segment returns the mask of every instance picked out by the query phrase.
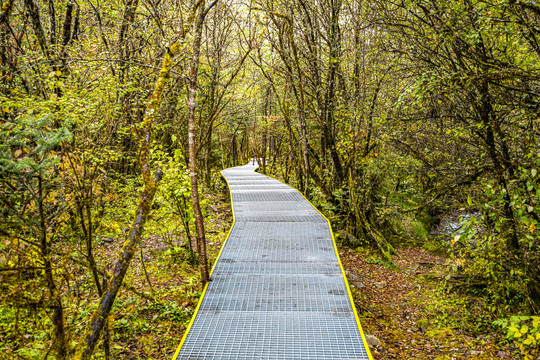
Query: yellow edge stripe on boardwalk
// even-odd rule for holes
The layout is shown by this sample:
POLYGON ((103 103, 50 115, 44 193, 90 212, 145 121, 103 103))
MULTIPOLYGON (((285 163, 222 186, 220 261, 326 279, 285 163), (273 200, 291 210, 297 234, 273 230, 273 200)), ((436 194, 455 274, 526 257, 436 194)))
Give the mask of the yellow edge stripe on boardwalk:
POLYGON ((334 248, 336 255, 347 290, 358 328, 362 338, 365 349, 369 359, 373 360, 363 329, 361 325, 354 301, 346 275, 338 251, 337 246, 331 224, 328 218, 315 206, 296 188, 270 175, 266 175, 296 190, 327 222, 331 235, 334 248))
MULTIPOLYGON (((328 218, 304 196, 304 194, 294 187, 272 176, 266 175, 296 190, 327 222, 330 232, 335 252, 347 290, 351 305, 359 331, 367 354, 369 359, 373 360, 369 347, 367 343, 363 329, 361 325, 349 284, 340 258, 331 224, 328 218)), ((172 359, 175 360, 178 356, 185 341, 190 331, 205 295, 208 286, 208 282, 205 286, 191 320, 172 359)), ((233 217, 233 221, 226 238, 221 248, 210 272, 210 276, 212 274, 233 228, 235 223, 235 218, 232 193, 230 195, 231 206, 233 217)), ((230 193, 230 191, 231 189, 227 179, 220 173, 225 180, 230 193)))
MULTIPOLYGON (((185 331, 180 343, 171 360, 175 360, 178 356, 185 341, 190 331, 205 295, 209 283, 206 283, 196 308, 188 326, 185 331)), ((232 192, 230 194, 231 188, 225 176, 220 172, 221 176, 225 181, 227 185, 229 193, 233 218, 233 221, 223 244, 222 245, 220 250, 212 267, 209 275, 211 276, 215 268, 223 250, 225 245, 228 240, 234 226, 235 222, 235 217, 234 210, 232 192)))

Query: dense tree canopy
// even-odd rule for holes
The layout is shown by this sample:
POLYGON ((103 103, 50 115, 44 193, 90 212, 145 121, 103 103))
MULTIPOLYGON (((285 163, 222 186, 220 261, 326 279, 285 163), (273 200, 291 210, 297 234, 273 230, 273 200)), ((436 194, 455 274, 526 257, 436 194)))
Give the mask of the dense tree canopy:
MULTIPOLYGON (((180 219, 184 242, 190 253, 184 260, 200 266, 203 283, 208 277, 204 223, 205 195, 222 186, 217 171, 256 158, 262 170, 295 185, 330 217, 342 245, 375 247, 391 263, 396 246, 438 243, 454 261, 453 277, 491 302, 495 317, 517 313, 538 314, 540 307, 540 237, 537 229, 540 215, 540 3, 522 0, 352 0, 168 1, 164 0, 86 1, 1 0, 0 29, 0 221, 1 321, 29 328, 32 315, 39 319, 49 341, 38 357, 90 358, 99 339, 106 357, 110 357, 108 316, 121 285, 129 287, 123 278, 144 237, 143 227, 152 210, 166 211, 180 219), (95 255, 99 240, 111 236, 126 240, 120 254, 95 255), (461 229, 436 239, 433 230, 448 215, 460 219, 461 229), (87 327, 88 331, 74 332, 74 323, 87 327), (80 309, 81 303, 97 311, 93 314, 80 309)), ((23 349, 22 331, 10 328, 4 336, 23 349)))

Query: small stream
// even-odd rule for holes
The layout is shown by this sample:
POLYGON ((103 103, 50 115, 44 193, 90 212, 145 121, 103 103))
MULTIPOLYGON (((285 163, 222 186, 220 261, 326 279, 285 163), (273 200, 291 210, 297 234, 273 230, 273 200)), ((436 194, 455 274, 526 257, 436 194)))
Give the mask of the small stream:
MULTIPOLYGON (((473 212, 455 211, 442 216, 439 224, 432 230, 431 234, 435 237, 441 238, 445 242, 449 245, 456 235, 462 235, 465 233, 464 228, 465 224, 473 217, 477 218, 481 216, 481 213, 477 211, 473 212)), ((469 240, 468 245, 472 247, 476 247, 476 240, 469 240)))

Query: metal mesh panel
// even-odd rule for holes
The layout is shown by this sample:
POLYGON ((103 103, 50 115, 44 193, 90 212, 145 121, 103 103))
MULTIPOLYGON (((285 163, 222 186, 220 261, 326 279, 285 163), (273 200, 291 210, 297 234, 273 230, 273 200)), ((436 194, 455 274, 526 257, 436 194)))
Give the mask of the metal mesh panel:
POLYGON ((235 224, 221 254, 194 322, 178 355, 178 359, 191 360, 213 359, 242 360, 264 359, 309 360, 331 360, 335 359, 364 360, 368 358, 355 318, 327 222, 297 191, 275 180, 254 172, 255 166, 247 165, 222 171, 231 189, 235 213, 235 224))
POLYGON ((255 275, 260 274, 272 274, 279 275, 283 274, 296 275, 309 274, 332 275, 336 274, 336 269, 339 265, 336 259, 335 263, 321 263, 317 264, 302 262, 267 262, 263 263, 252 261, 253 262, 246 261, 242 262, 230 261, 219 261, 212 276, 226 274, 251 274, 255 275))
POLYGON ((240 359, 244 360, 253 359, 263 359, 274 360, 278 359, 295 360, 315 359, 320 360, 368 360, 354 317, 350 314, 346 317, 323 312, 254 312, 233 311, 218 313, 201 311, 198 315, 180 354, 180 358, 193 360, 198 359, 240 359))
POLYGON ((280 202, 301 202, 305 199, 296 191, 282 190, 266 190, 262 189, 253 190, 247 191, 244 190, 240 191, 232 191, 233 202, 240 204, 247 202, 267 202, 271 201, 280 202))
MULTIPOLYGON (((269 213, 276 212, 281 213, 289 211, 302 211, 307 214, 320 216, 322 218, 318 212, 308 203, 304 201, 280 201, 274 198, 274 201, 244 201, 235 206, 235 213, 243 211, 250 212, 264 212, 269 213)), ((264 214, 262 214, 259 219, 261 218, 265 218, 264 214)))

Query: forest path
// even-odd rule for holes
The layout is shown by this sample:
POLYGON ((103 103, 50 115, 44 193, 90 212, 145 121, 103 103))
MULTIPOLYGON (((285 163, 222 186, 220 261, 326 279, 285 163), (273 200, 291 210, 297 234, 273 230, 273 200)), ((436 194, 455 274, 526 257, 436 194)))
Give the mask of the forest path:
POLYGON ((242 359, 246 359, 356 360, 371 359, 350 295, 328 222, 298 191, 272 178, 253 172, 258 166, 248 165, 226 169, 222 172, 230 188, 235 222, 211 275, 212 280, 206 287, 193 319, 175 355, 174 359, 242 359))

